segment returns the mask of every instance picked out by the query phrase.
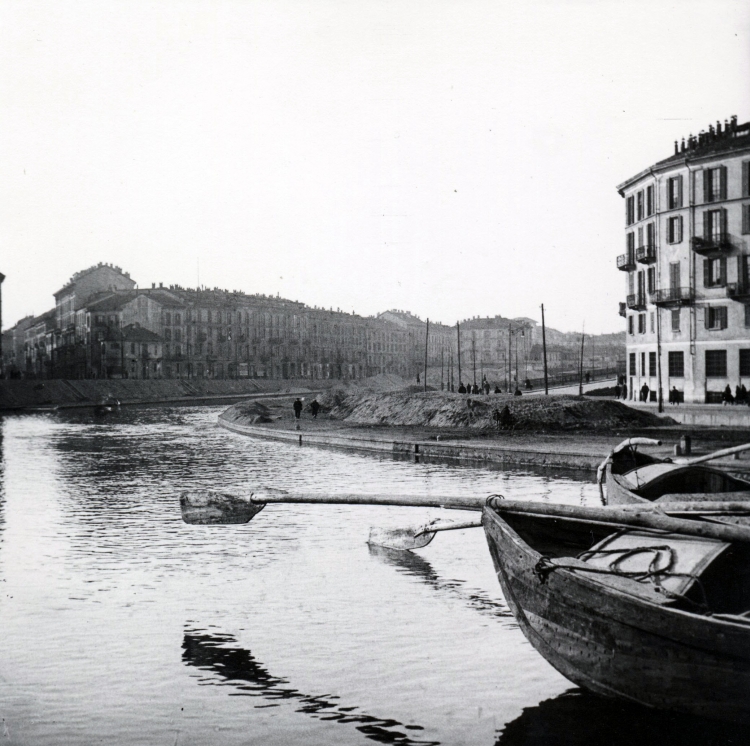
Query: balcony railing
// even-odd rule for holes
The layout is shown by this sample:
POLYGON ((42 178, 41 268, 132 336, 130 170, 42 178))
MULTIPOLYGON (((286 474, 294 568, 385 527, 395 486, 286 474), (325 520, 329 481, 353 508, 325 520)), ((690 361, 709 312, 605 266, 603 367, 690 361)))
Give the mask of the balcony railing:
POLYGON ((728 283, 726 286, 726 294, 728 298, 746 304, 750 304, 750 282, 746 281, 742 282, 728 283))
POLYGON ((628 251, 628 252, 617 257, 617 268, 622 271, 631 271, 635 269, 635 257, 633 251, 628 251))
POLYGON ((672 287, 656 290, 652 295, 652 302, 658 306, 673 306, 688 305, 694 300, 695 294, 693 288, 687 287, 672 287))
POLYGON ((695 237, 691 238, 691 245, 693 250, 697 253, 703 255, 708 255, 728 252, 732 250, 733 246, 730 235, 726 232, 722 232, 708 237, 695 237))
POLYGON ((642 264, 650 264, 656 262, 656 247, 653 245, 647 245, 636 249, 636 261, 642 264))
POLYGON ((634 310, 642 310, 646 308, 646 296, 638 294, 627 295, 626 303, 627 307, 634 310))
POLYGON ((626 317, 626 307, 627 307, 625 302, 620 302, 619 305, 619 315, 622 317, 626 317))

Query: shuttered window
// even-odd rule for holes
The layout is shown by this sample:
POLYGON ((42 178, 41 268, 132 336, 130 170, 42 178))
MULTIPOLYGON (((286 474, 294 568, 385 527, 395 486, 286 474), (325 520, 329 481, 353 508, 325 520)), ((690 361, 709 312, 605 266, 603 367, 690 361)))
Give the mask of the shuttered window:
POLYGON ((742 224, 741 230, 742 234, 746 234, 750 233, 750 204, 742 204, 742 224))
POLYGON ((750 197, 750 161, 744 161, 742 164, 742 176, 741 193, 742 197, 750 197))
POLYGON ((649 376, 654 378, 657 374, 657 358, 655 352, 649 352, 649 376))
POLYGON ((653 185, 647 187, 646 192, 646 214, 649 216, 653 214, 655 209, 654 202, 654 189, 653 185))
POLYGON ((727 170, 725 165, 714 168, 703 170, 704 202, 714 202, 727 199, 727 170))
POLYGON ((706 306, 704 312, 705 328, 711 330, 721 330, 727 328, 727 306, 706 306))
POLYGON ((680 309, 675 309, 671 311, 671 328, 673 332, 680 332, 680 309))
POLYGON ((668 243, 678 243, 682 242, 682 216, 676 216, 668 219, 667 224, 667 239, 668 243))
MULTIPOLYGON (((629 358, 629 371, 631 376, 637 376, 636 365, 636 353, 630 353, 629 358)), ((631 318, 632 320, 632 315, 631 318)))
POLYGON ((633 224, 635 221, 635 209, 634 198, 635 197, 631 196, 626 199, 626 224, 629 225, 633 224))
POLYGON ((727 282, 727 261, 725 257, 710 259, 704 259, 703 266, 704 264, 704 287, 716 287, 725 286, 727 282))

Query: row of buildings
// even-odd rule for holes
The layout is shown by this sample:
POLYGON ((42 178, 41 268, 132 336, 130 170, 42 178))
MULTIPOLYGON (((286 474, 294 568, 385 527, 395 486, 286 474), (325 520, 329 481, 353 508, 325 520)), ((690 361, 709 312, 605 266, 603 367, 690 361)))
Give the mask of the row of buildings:
MULTIPOLYGON (((463 380, 522 380, 541 368, 541 334, 536 322, 528 318, 510 319, 499 317, 466 319, 456 326, 429 323, 404 310, 389 310, 373 318, 324 309, 277 297, 206 288, 190 289, 175 285, 138 288, 129 274, 117 266, 101 263, 75 274, 55 295, 55 307, 39 316, 23 318, 2 336, 2 373, 8 377, 51 378, 262 378, 353 379, 388 372, 415 379, 424 371, 426 350, 428 366, 444 371, 444 384, 458 386, 460 366, 463 380)), ((550 330, 550 359, 559 367, 577 367, 567 346, 554 344, 556 331, 550 330)))
POLYGON ((620 304, 620 314, 626 318, 627 377, 631 397, 647 385, 650 400, 667 399, 665 391, 678 390, 687 402, 719 402, 726 387, 750 386, 750 136, 750 122, 740 125, 735 117, 674 145, 674 153, 617 186, 625 202, 625 251, 617 257, 617 268, 626 274, 626 301, 620 304))

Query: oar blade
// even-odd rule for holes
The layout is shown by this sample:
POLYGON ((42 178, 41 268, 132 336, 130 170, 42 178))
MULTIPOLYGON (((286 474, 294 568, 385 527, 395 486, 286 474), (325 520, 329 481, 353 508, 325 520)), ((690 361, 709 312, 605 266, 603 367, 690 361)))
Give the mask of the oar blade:
POLYGON ((369 545, 404 551, 422 548, 428 545, 435 536, 435 531, 425 531, 423 526, 417 527, 405 527, 393 529, 387 529, 375 527, 371 528, 368 540, 369 545))
POLYGON ((203 492, 184 492, 180 498, 182 518, 185 523, 203 525, 244 524, 248 522, 265 507, 265 503, 256 503, 246 497, 212 491, 203 492))

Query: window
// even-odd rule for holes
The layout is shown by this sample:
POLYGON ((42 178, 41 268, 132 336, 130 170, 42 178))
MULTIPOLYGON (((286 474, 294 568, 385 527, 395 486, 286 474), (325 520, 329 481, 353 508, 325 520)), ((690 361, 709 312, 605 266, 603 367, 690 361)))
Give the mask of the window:
POLYGON ((631 196, 626 199, 626 225, 632 225, 635 221, 635 209, 634 198, 635 197, 631 196))
POLYGON ((165 325, 171 325, 171 316, 170 312, 166 312, 165 315, 165 325))
POLYGON ((750 197, 750 161, 744 161, 742 164, 742 170, 741 197, 750 197))
POLYGON ((742 225, 741 230, 742 234, 746 234, 750 233, 750 204, 743 204, 742 207, 742 225))
POLYGON ((676 216, 668 219, 667 224, 667 242, 671 244, 681 243, 683 239, 683 233, 682 229, 683 221, 682 216, 676 216))
POLYGON ((670 378, 684 378, 684 353, 681 351, 670 351, 668 354, 668 373, 670 378))
POLYGON ((181 314, 177 313, 175 313, 174 318, 174 324, 176 325, 180 325, 181 323, 181 314))
POLYGON ((635 235, 632 231, 626 235, 626 250, 629 257, 632 261, 633 257, 633 253, 635 249, 635 235))
POLYGON ((656 352, 649 352, 649 376, 654 378, 657 374, 657 365, 656 352))
POLYGON ((671 311, 671 328, 673 332, 680 332, 680 309, 675 309, 671 311))
POLYGON ((641 226, 637 228, 638 244, 638 248, 643 247, 643 240, 644 236, 643 227, 641 226))
POLYGON ((634 316, 632 315, 631 314, 628 318, 628 332, 631 336, 632 335, 634 334, 634 320, 633 322, 634 316))
POLYGON ((655 267, 649 267, 647 271, 647 287, 648 293, 654 293, 655 289, 655 279, 656 271, 655 267))
POLYGON ((650 247, 655 247, 655 230, 654 223, 652 222, 646 225, 646 245, 650 247))
POLYGON ((645 352, 641 352, 641 375, 644 376, 646 375, 646 356, 645 352))
POLYGON ((171 339, 171 329, 169 328, 165 328, 164 333, 164 337, 165 341, 170 341, 171 339))
POLYGON ((637 220, 642 220, 644 216, 644 193, 642 190, 638 192, 637 191, 636 200, 637 220))
POLYGON ((727 279, 727 272, 726 257, 719 257, 721 258, 704 259, 704 287, 716 287, 726 285, 727 279))
POLYGON ((646 192, 646 214, 649 216, 654 213, 654 189, 653 185, 647 187, 646 192))
POLYGON ((655 333, 655 316, 654 312, 650 312, 649 315, 649 328, 651 333, 655 333))
POLYGON ((705 353, 706 377, 715 377, 724 378, 727 374, 727 355, 726 350, 707 350, 705 353))
POLYGON ((682 175, 668 179, 667 185, 667 201, 669 209, 674 209, 682 207, 682 175))
POLYGON ((750 347, 745 349, 739 349, 739 375, 743 377, 750 377, 750 347))
POLYGON ((722 209, 707 211, 703 213, 704 225, 704 240, 711 241, 717 242, 721 241, 725 238, 726 228, 726 210, 722 209))
POLYGON ((646 332, 646 314, 638 314, 638 331, 640 335, 646 332))
POLYGON ((727 306, 707 306, 705 309, 705 328, 711 330, 721 330, 727 328, 727 306))
POLYGON ((744 307, 745 327, 750 327, 750 305, 745 305, 744 307))
POLYGON ((669 265, 670 275, 670 282, 669 287, 673 290, 680 288, 681 277, 680 266, 680 262, 674 262, 669 265))
POLYGON ((714 168, 703 170, 704 196, 704 202, 714 202, 727 199, 727 171, 725 165, 714 168))

